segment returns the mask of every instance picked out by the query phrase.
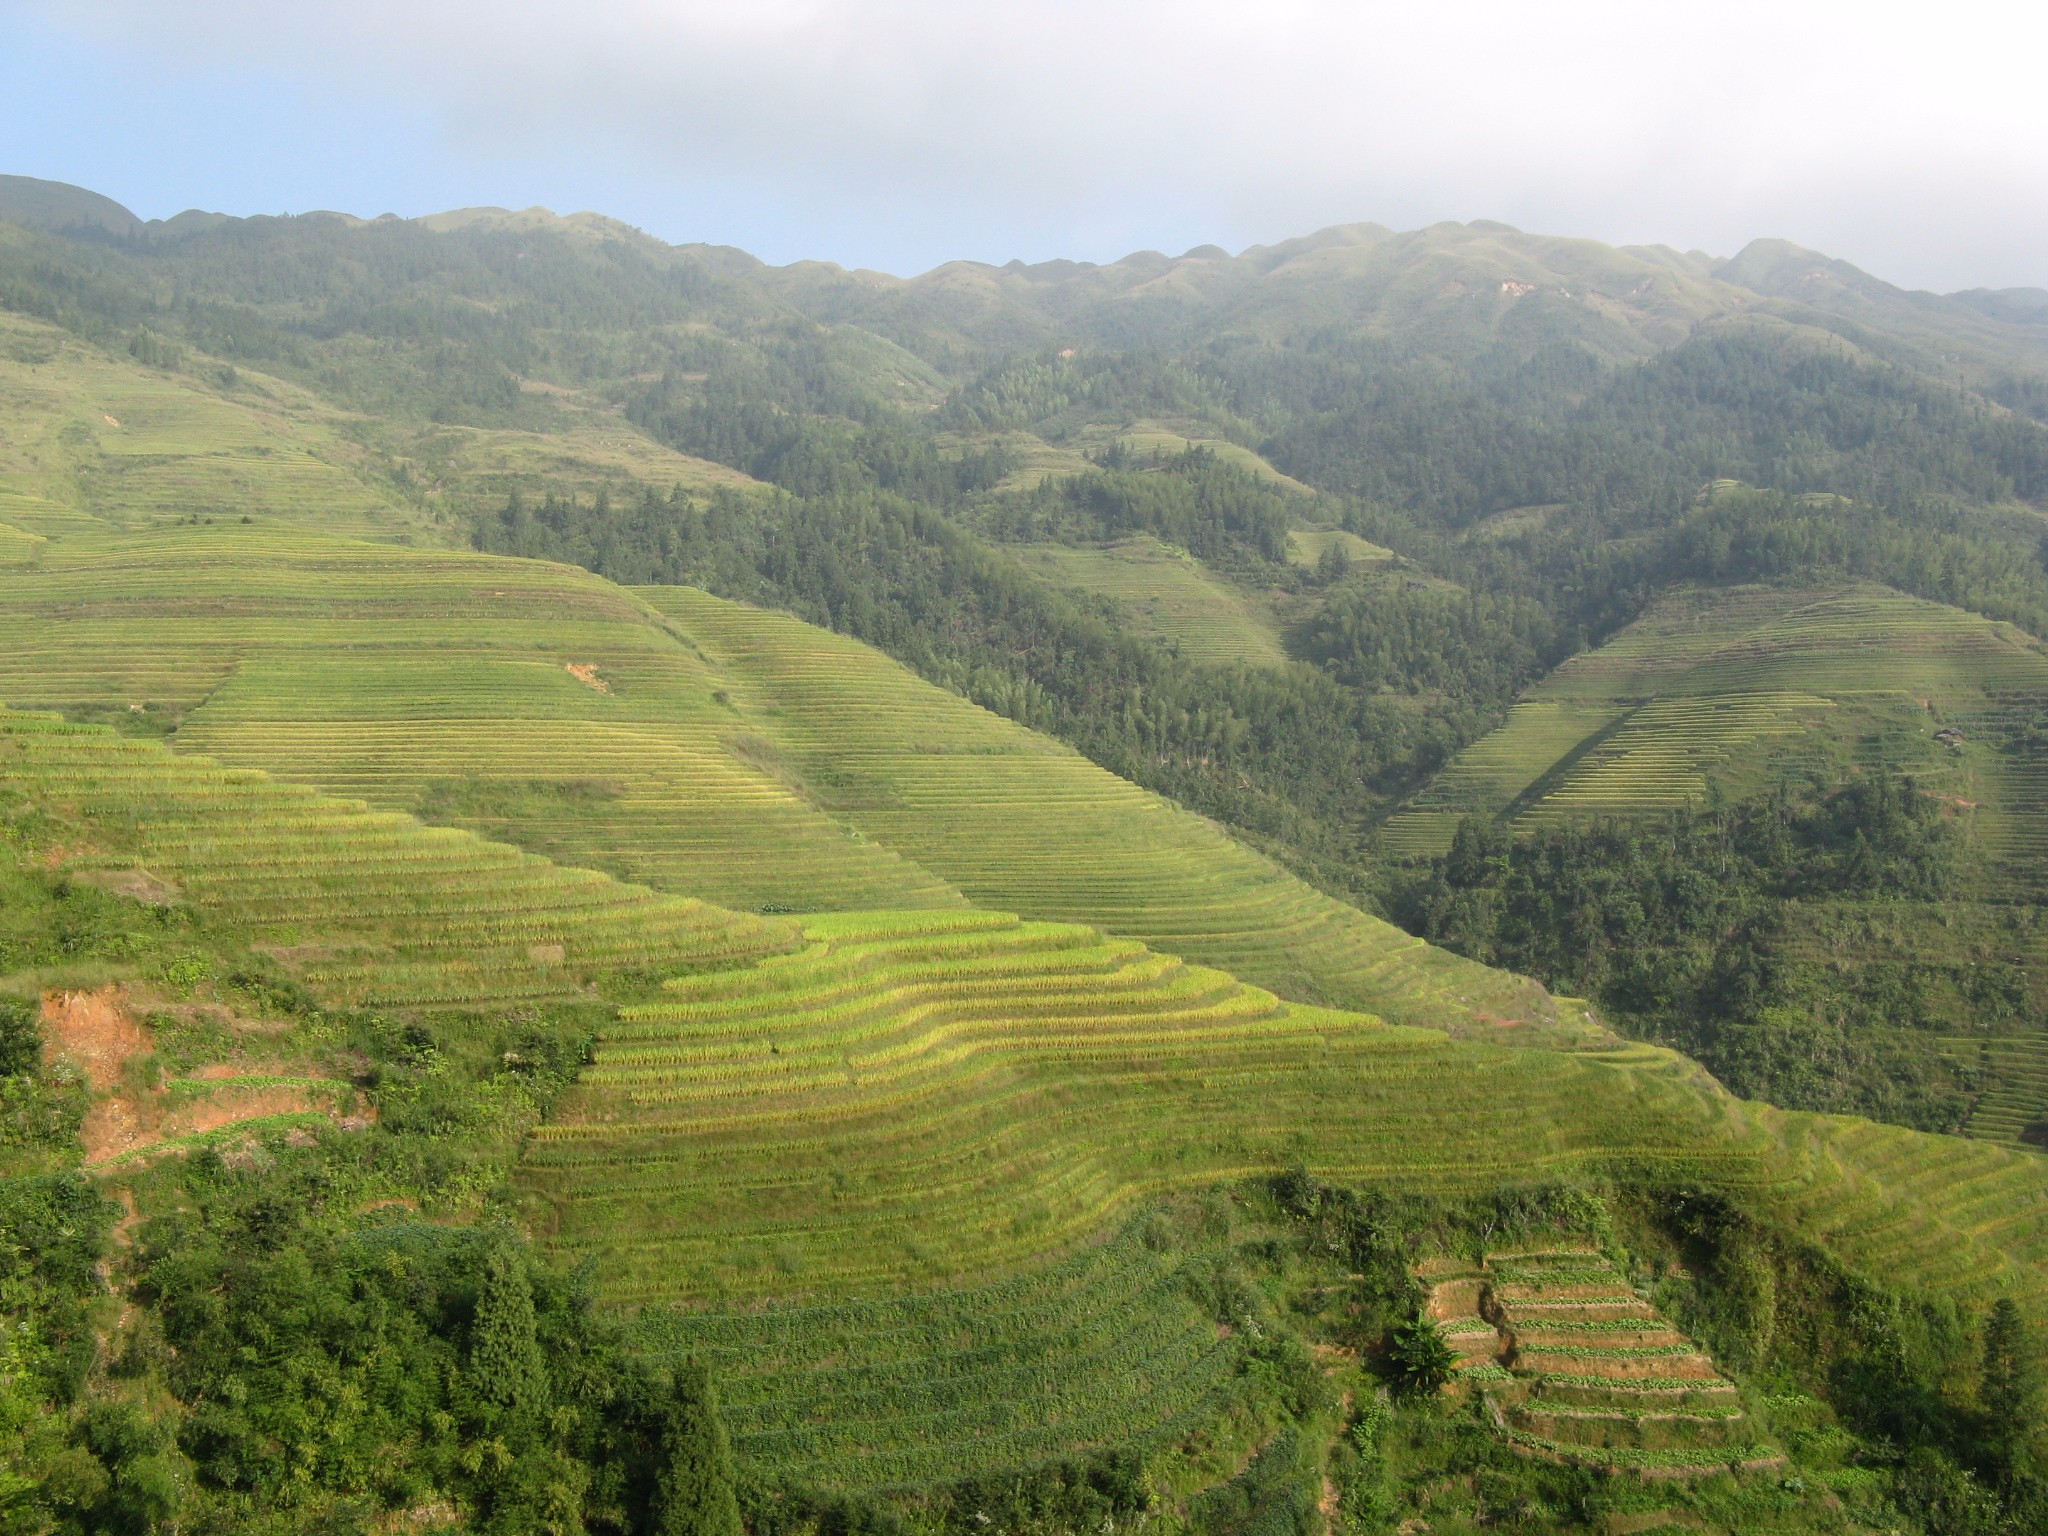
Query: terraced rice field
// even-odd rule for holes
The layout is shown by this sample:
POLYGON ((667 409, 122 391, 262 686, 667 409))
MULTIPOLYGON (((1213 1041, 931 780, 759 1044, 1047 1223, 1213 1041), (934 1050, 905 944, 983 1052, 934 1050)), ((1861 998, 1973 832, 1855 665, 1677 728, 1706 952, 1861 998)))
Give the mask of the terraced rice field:
POLYGON ((1965 1129, 1969 1136, 1992 1141, 2048 1148, 2048 1041, 2036 1035, 1988 1038, 1952 1038, 1942 1043, 1959 1065, 1981 1072, 1988 1085, 1971 1110, 1965 1129))
POLYGON ((940 1482, 1047 1461, 1081 1446, 1129 1445, 1166 1440, 1208 1422, 1237 1369, 1239 1350, 1192 1301, 1187 1279, 1128 1230, 1043 1271, 951 1292, 716 1313, 649 1312, 632 1328, 636 1343, 658 1357, 693 1352, 718 1372, 723 1412, 738 1456, 813 1486, 858 1488, 940 1482))
MULTIPOLYGON (((1311 1150, 1330 1176, 1472 1188, 1615 1156, 1655 1156, 1756 1191, 1870 1272, 1977 1296, 2006 1285, 2037 1292, 2048 1255, 2048 1164, 2033 1155, 1832 1117, 1784 1114, 1722 1097, 1679 1060, 1645 1046, 1575 1054, 1501 1050, 1297 1004, 1091 930, 966 911, 815 916, 804 949, 753 967, 683 975, 663 1002, 626 1012, 562 1123, 537 1140, 525 1185, 558 1245, 595 1253, 612 1297, 833 1290, 890 1280, 979 1276, 1082 1241, 1155 1189, 1268 1169, 1311 1150)), ((686 972, 759 960, 795 942, 789 926, 680 900, 94 728, 8 714, 0 731, 0 782, 91 831, 66 849, 75 872, 143 870, 201 908, 246 927, 334 1001, 467 1005, 564 995, 609 969, 686 972)))
POLYGON ((82 835, 66 846, 65 867, 82 875, 136 871, 203 911, 253 934, 331 1003, 396 1005, 490 1004, 578 995, 599 975, 621 970, 661 972, 747 962, 789 946, 790 927, 556 865, 515 849, 209 761, 50 718, 0 712, 0 785, 74 823, 82 835))
POLYGON ((32 559, 42 545, 47 542, 45 537, 10 524, 0 523, 0 564, 22 563, 32 559))
POLYGON ((1072 751, 930 686, 871 649, 782 615, 728 603, 687 588, 639 588, 634 591, 669 615, 726 675, 737 678, 806 782, 830 787, 835 813, 854 828, 944 878, 978 904, 1049 920, 1088 923, 1194 962, 1216 966, 1290 998, 1369 1010, 1401 1022, 1470 1029, 1475 1018, 1549 1022, 1555 1005, 1530 984, 1458 959, 1315 891, 1201 819, 1106 772, 1072 751))
POLYGON ((1554 1007, 1538 987, 1453 957, 1316 892, 1218 830, 1055 744, 922 681, 872 650, 801 623, 677 588, 628 592, 568 567, 316 538, 295 530, 233 525, 53 540, 33 570, 0 568, 0 700, 21 707, 182 719, 176 744, 667 890, 751 910, 887 909, 978 902, 1030 916, 1095 924, 1299 997, 1450 1028, 1494 1029, 1487 1017, 1549 1025, 1554 1007))
POLYGON ((34 481, 0 471, 0 519, 19 532, 43 540, 60 535, 107 531, 107 523, 79 508, 50 500, 27 487, 34 481))
POLYGON ((1252 603, 1205 569, 1196 559, 1145 534, 1093 549, 1044 544, 1010 546, 1010 555, 1054 584, 1085 594, 1109 599, 1133 631, 1160 641, 1191 662, 1212 667, 1278 667, 1288 661, 1275 627, 1252 603))
POLYGON ((1757 1193, 1857 1262, 1972 1295, 2006 1282, 2040 1290, 2048 1251, 2048 1166, 2029 1155, 1848 1120, 1789 1115, 1727 1098, 1681 1060, 1646 1046, 1577 1053, 1503 1049, 1299 1004, 1077 925, 1029 923, 988 913, 833 914, 804 920, 808 947, 749 970, 674 979, 662 1001, 624 1009, 557 1121, 535 1135, 518 1181, 533 1227, 564 1256, 592 1263, 600 1295, 634 1305, 674 1295, 825 1297, 893 1283, 962 1283, 1077 1246, 1156 1191, 1251 1174, 1304 1157, 1320 1176, 1444 1190, 1475 1189, 1630 1157, 1757 1193))
POLYGON ((1512 1380, 1488 1395, 1495 1418, 1514 1450, 1533 1457, 1653 1477, 1693 1477, 1732 1468, 1759 1469, 1782 1463, 1782 1453, 1762 1438, 1744 1411, 1739 1394, 1704 1352, 1635 1292, 1603 1254, 1582 1249, 1490 1255, 1483 1303, 1498 1332, 1512 1380))
POLYGON ((1729 588, 1677 588, 1661 596, 1647 613, 1594 650, 1574 656, 1531 691, 1534 697, 1602 704, 1637 702, 1680 689, 1687 674, 1724 647, 1743 641, 1809 603, 1834 596, 1831 590, 1745 586, 1729 588))
POLYGON ((1448 850, 1459 823, 1468 816, 1491 818, 1504 814, 1546 774, 1558 772, 1560 766, 1628 712, 1623 706, 1543 699, 1515 704, 1505 724, 1460 754, 1407 809, 1390 818, 1383 830, 1383 847, 1397 857, 1434 856, 1448 850))
POLYGON ((866 1487, 1175 1432, 1200 1419, 1235 1360, 1162 1262, 1128 1236, 1097 1246, 1164 1192, 1259 1173, 1302 1158, 1325 1177, 1461 1191, 1624 1161, 1752 1192, 1868 1271, 1978 1299, 2005 1289, 2040 1296, 2048 1254, 2048 1165, 2031 1155, 1820 1116, 1791 1116, 1726 1098, 1683 1062, 1646 1046, 1574 1053, 1501 1048, 1300 1004, 1090 928, 958 909, 816 915, 796 924, 712 909, 91 726, 0 715, 0 790, 29 798, 82 830, 65 843, 66 866, 83 877, 143 870, 171 894, 250 932, 332 1001, 473 1006, 579 993, 612 969, 670 976, 659 1000, 621 1009, 558 1118, 532 1137, 514 1187, 539 1239, 566 1259, 589 1258, 601 1299, 632 1314, 648 1348, 716 1351, 732 1377, 733 1425, 743 1453, 799 1462, 825 1484, 866 1487))
POLYGON ((747 721, 719 697, 722 679, 618 588, 569 568, 313 538, 291 530, 228 526, 54 542, 40 566, 12 581, 0 572, 0 609, 11 625, 0 645, 0 699, 27 707, 106 713, 141 707, 183 718, 179 746, 478 832, 626 878, 740 907, 960 904, 945 883, 831 819, 749 748, 747 721))
POLYGON ((1530 826, 1591 816, 1618 816, 1673 811, 1704 802, 1710 780, 1739 757, 1767 749, 1773 739, 1802 739, 1818 727, 1818 717, 1833 707, 1832 700, 1802 693, 1731 693, 1658 699, 1630 713, 1619 726, 1565 770, 1561 780, 1516 819, 1519 826, 1530 826))

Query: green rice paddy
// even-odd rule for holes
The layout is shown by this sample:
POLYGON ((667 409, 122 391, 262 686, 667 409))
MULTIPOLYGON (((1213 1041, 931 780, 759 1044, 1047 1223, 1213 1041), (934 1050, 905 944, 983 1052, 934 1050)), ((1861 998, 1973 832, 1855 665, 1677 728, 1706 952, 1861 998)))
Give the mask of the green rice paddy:
POLYGON ((871 649, 793 620, 672 587, 628 592, 570 567, 316 537, 288 527, 239 523, 54 539, 33 567, 0 567, 0 702, 80 717, 178 723, 174 744, 655 887, 741 909, 803 911, 983 904, 1030 917, 1092 924, 1296 997, 1449 1028, 1496 1029, 1490 1018, 1550 1026, 1556 1009, 1540 988, 1447 954, 1308 887, 1205 821, 1136 788, 1068 750, 927 683, 871 649))
POLYGON ((1189 555, 1145 534, 1094 549, 1045 544, 1012 546, 1011 555, 1058 586, 1109 599, 1135 632, 1157 639, 1191 662, 1214 667, 1281 666, 1288 661, 1275 625, 1248 598, 1236 592, 1189 555))
POLYGON ((1675 590, 1607 644, 1569 660, 1529 692, 1501 727, 1470 747, 1385 827, 1388 851, 1404 856, 1440 853, 1465 815, 1495 817, 1525 828, 1573 818, 1657 814, 1706 803, 1713 785, 1736 794, 1766 787, 1776 766, 1820 749, 1864 766, 1915 774, 1924 785, 1968 802, 1987 848, 2007 871, 2033 881, 2048 839, 2048 782, 2023 755, 1944 751, 1932 738, 1944 725, 1976 725, 1990 739, 2030 701, 2048 702, 2048 654, 2018 630, 1971 614, 1876 587, 1746 588, 1675 590))
POLYGON ((138 874, 167 899, 183 900, 252 937, 331 1003, 384 1005, 489 1005, 579 995, 597 978, 614 971, 655 972, 748 961, 787 947, 795 937, 788 926, 550 863, 509 847, 190 755, 47 717, 0 711, 0 783, 86 832, 66 847, 63 868, 82 876, 138 874))

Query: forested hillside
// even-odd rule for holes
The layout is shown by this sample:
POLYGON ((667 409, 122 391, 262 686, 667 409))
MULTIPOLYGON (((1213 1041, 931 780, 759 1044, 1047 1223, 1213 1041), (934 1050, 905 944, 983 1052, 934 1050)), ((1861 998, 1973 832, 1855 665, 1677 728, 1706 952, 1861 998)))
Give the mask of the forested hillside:
POLYGON ((1175 1536, 1347 1536, 1428 1529, 2019 1532, 2048 1509, 2039 1340, 2048 1324, 2048 644, 2048 326, 2028 293, 1915 294, 1779 241, 1720 257, 1531 235, 1499 224, 1339 228, 1266 248, 883 275, 661 242, 600 216, 471 209, 425 219, 136 217, 78 188, 0 178, 0 1460, 5 1531, 685 1532, 706 1536, 978 1536, 1152 1527, 1175 1536))

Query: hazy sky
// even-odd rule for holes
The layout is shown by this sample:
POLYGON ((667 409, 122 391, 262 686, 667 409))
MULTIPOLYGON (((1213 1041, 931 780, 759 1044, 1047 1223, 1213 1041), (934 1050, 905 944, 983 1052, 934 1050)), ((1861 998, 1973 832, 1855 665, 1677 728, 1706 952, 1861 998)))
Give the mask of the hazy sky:
POLYGON ((336 208, 367 215, 481 204, 600 209, 669 239, 734 243, 776 262, 809 256, 909 272, 954 256, 1111 259, 1133 249, 1266 242, 1340 222, 1499 218, 1530 229, 1732 252, 1754 235, 1779 235, 1844 256, 1896 282, 1939 288, 2048 283, 2048 7, 2035 0, 1663 3, 1322 0, 582 0, 0 0, 0 170, 88 184, 152 218, 195 206, 240 213, 336 208))

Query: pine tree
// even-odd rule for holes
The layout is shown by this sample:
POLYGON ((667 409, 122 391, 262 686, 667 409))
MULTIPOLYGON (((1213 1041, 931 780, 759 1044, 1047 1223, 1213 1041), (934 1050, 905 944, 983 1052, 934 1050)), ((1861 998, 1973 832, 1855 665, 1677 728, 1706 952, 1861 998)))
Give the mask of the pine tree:
POLYGON ((1997 1300, 1986 1324, 1980 1402, 1991 1421, 1992 1437, 2007 1460, 2022 1439, 2030 1432, 2038 1415, 2041 1392, 2041 1376, 2033 1339, 2016 1303, 2008 1297, 1997 1300))
POLYGON ((658 1482, 655 1529, 658 1536, 744 1536, 736 1497, 730 1444, 717 1408, 716 1395, 706 1369, 692 1360, 678 1370, 674 1393, 667 1410, 662 1449, 663 1465, 658 1482))
POLYGON ((469 1365, 470 1383, 479 1398, 499 1410, 518 1411, 538 1406, 548 1393, 546 1368, 537 1337, 537 1324, 530 1281, 523 1256, 508 1233, 493 1240, 486 1257, 485 1274, 472 1329, 469 1365))

